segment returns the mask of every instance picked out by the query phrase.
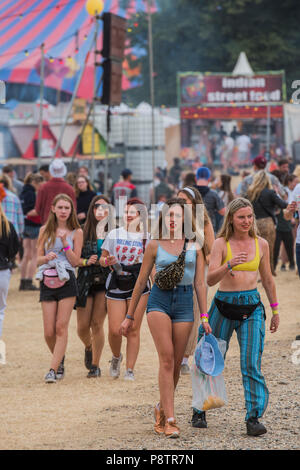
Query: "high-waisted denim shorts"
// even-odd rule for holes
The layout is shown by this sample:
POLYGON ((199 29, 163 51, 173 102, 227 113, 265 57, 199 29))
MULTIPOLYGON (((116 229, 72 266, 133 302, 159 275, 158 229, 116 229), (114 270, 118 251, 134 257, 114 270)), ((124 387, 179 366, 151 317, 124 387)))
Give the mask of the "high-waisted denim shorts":
POLYGON ((147 305, 147 313, 154 311, 162 312, 168 315, 173 323, 178 322, 194 322, 193 303, 193 285, 181 286, 177 286, 172 290, 161 290, 155 283, 151 290, 147 305))

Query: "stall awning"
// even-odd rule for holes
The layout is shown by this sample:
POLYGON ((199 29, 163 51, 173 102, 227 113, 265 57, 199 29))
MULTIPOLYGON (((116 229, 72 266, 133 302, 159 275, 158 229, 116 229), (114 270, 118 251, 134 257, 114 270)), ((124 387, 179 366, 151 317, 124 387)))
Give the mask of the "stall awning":
MULTIPOLYGON (((241 106, 233 105, 232 106, 208 107, 197 106, 195 107, 182 107, 180 112, 181 116, 181 119, 203 119, 218 120, 216 119, 227 120, 252 119, 260 119, 267 118, 268 114, 268 106, 261 106, 245 105, 241 106)), ((283 118, 283 105, 270 105, 270 114, 271 118, 283 118)))

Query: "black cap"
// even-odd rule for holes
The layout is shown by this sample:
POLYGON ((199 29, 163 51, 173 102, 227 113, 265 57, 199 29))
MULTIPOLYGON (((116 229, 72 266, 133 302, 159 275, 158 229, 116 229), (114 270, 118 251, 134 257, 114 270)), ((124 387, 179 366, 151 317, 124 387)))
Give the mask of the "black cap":
POLYGON ((121 174, 124 178, 128 177, 128 176, 132 175, 132 171, 129 169, 124 169, 121 174))

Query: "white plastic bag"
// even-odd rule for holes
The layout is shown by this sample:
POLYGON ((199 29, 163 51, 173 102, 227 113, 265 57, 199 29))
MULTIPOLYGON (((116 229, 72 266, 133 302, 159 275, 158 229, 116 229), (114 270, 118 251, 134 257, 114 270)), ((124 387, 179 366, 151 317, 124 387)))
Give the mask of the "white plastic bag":
MULTIPOLYGON (((206 411, 215 408, 219 408, 227 404, 227 396, 223 374, 214 377, 202 373, 197 367, 195 363, 195 354, 194 357, 191 372, 193 396, 192 407, 200 411, 206 411)), ((217 338, 219 348, 224 357, 226 350, 226 341, 217 338)), ((197 349, 204 340, 204 334, 197 345, 197 349)))

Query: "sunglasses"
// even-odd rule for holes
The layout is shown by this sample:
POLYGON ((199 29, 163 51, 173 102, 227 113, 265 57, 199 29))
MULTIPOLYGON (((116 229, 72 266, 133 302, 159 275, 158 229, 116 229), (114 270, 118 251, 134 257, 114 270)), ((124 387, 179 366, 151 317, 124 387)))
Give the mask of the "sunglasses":
POLYGON ((94 209, 96 209, 96 210, 100 208, 103 209, 107 209, 107 204, 105 204, 95 203, 94 205, 94 209))

